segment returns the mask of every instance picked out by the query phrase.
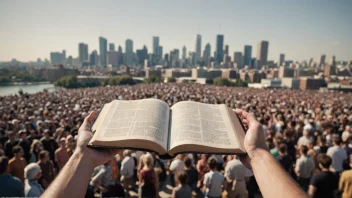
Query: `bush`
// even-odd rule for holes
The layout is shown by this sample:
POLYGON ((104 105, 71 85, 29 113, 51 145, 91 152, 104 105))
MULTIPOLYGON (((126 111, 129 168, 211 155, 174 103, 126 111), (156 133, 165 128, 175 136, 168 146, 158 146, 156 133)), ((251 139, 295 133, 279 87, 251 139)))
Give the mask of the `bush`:
POLYGON ((219 78, 215 78, 213 84, 219 86, 232 86, 233 84, 230 80, 226 78, 218 77, 219 78))
POLYGON ((174 77, 168 77, 166 80, 166 82, 176 82, 176 78, 174 77))
POLYGON ((145 82, 148 83, 160 83, 161 81, 161 77, 158 76, 154 74, 149 77, 150 78, 145 79, 145 82))
POLYGON ((7 84, 11 82, 11 79, 7 76, 0 76, 0 84, 7 84))
POLYGON ((212 79, 206 79, 206 84, 214 84, 214 80, 212 79))
POLYGON ((78 81, 76 77, 72 76, 65 76, 58 79, 58 80, 54 82, 54 85, 59 87, 72 88, 77 88, 81 87, 81 86, 78 81))
POLYGON ((132 77, 128 75, 123 75, 125 76, 120 76, 114 77, 104 80, 105 81, 101 84, 104 86, 109 85, 113 86, 120 85, 135 85, 136 83, 136 82, 132 77))

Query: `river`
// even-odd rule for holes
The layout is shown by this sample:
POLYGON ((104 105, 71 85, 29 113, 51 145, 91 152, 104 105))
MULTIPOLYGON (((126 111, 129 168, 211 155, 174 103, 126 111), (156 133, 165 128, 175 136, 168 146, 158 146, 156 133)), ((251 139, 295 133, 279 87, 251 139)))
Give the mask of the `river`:
POLYGON ((38 84, 34 85, 18 85, 4 86, 0 86, 0 96, 4 96, 14 94, 18 94, 18 92, 21 88, 22 89, 24 93, 29 93, 31 94, 39 92, 45 90, 43 89, 47 89, 50 91, 55 90, 55 88, 53 84, 38 84))

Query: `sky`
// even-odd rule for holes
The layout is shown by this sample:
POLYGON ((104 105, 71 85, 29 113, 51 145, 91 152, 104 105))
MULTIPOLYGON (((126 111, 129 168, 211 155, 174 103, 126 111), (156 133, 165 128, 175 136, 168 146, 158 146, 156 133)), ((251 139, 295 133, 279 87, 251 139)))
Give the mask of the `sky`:
POLYGON ((212 53, 214 52, 217 34, 224 34, 224 44, 229 45, 231 55, 236 51, 243 51, 243 45, 253 45, 252 57, 256 57, 258 43, 262 40, 269 40, 269 60, 277 60, 280 53, 284 53, 287 60, 303 61, 312 58, 317 59, 320 55, 325 54, 329 57, 335 55, 337 60, 352 60, 352 0, 297 0, 293 1, 285 0, 190 0, 124 0, 98 1, 94 0, 74 1, 62 0, 58 1, 36 0, 27 1, 11 0, 0 0, 0 61, 10 61, 13 57, 20 61, 34 61, 38 58, 49 58, 52 51, 61 51, 65 49, 67 55, 78 56, 78 42, 88 43, 89 52, 99 49, 98 36, 104 36, 110 42, 125 49, 125 39, 132 39, 134 43, 134 50, 139 49, 146 45, 150 53, 152 49, 152 36, 159 36, 164 54, 175 48, 181 49, 185 45, 188 50, 195 51, 196 34, 202 35, 202 52, 206 44, 210 42, 212 53))

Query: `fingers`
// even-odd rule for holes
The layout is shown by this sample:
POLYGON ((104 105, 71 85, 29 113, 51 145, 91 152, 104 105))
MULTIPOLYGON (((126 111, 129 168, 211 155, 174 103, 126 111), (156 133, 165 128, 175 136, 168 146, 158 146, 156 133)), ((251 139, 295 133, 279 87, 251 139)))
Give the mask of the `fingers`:
POLYGON ((80 129, 84 129, 89 130, 89 128, 91 124, 95 117, 96 117, 97 113, 96 111, 92 111, 84 120, 83 124, 81 125, 80 129))
POLYGON ((252 113, 249 113, 241 109, 236 109, 235 112, 240 115, 245 119, 242 120, 247 120, 248 122, 249 123, 257 121, 255 117, 252 113))

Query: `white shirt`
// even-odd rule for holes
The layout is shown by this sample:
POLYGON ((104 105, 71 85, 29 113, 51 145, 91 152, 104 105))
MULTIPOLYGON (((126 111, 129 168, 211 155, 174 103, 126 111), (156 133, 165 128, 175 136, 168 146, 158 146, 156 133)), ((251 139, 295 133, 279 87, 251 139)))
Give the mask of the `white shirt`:
POLYGON ((121 175, 122 175, 126 178, 131 178, 133 176, 135 167, 134 159, 132 157, 128 156, 126 156, 123 160, 121 164, 121 175))
POLYGON ((306 137, 307 136, 303 136, 301 137, 300 137, 297 143, 297 146, 300 147, 303 145, 308 146, 311 141, 311 139, 306 137))
POLYGON ((217 171, 211 171, 205 174, 203 184, 208 185, 210 186, 206 189, 206 191, 208 196, 215 197, 220 197, 222 193, 222 187, 221 187, 224 182, 224 176, 217 171))
POLYGON ((332 162, 331 166, 335 171, 339 172, 343 171, 343 162, 346 158, 347 160, 347 154, 346 150, 340 147, 335 145, 336 146, 330 147, 327 151, 327 155, 331 157, 332 158, 332 162))
POLYGON ((175 174, 180 171, 184 171, 185 167, 184 169, 184 163, 183 161, 179 159, 175 159, 175 161, 174 159, 170 165, 170 168, 169 168, 172 172, 173 170, 175 174))
POLYGON ((251 171, 244 166, 241 162, 241 161, 237 159, 233 159, 226 164, 225 171, 225 177, 227 177, 231 179, 231 180, 242 181, 244 182, 246 177, 249 177, 253 175, 252 171, 251 171))

